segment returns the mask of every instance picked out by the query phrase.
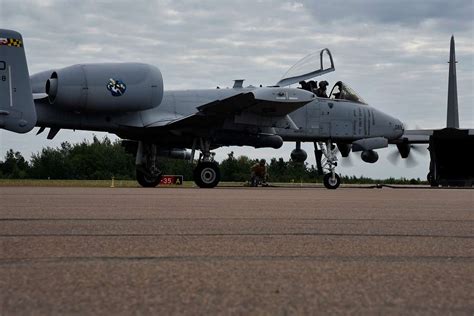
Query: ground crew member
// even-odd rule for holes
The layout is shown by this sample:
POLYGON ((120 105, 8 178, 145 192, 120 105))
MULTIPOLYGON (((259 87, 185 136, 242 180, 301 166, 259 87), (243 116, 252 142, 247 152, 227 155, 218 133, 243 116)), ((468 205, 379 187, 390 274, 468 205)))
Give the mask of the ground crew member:
POLYGON ((268 176, 267 172, 266 161, 265 159, 261 159, 258 163, 254 164, 251 168, 251 183, 254 184, 258 185, 258 180, 262 181, 262 184, 266 182, 268 176))

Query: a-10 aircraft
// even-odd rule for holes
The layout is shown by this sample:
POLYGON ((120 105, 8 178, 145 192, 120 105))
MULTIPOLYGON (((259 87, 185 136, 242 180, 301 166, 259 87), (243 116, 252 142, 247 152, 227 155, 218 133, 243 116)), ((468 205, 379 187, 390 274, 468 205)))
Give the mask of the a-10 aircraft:
POLYGON ((22 36, 18 32, 1 29, 0 34, 0 128, 19 133, 30 132, 35 126, 40 127, 38 134, 49 128, 48 139, 52 139, 60 129, 103 131, 116 134, 136 153, 136 173, 138 183, 145 187, 153 187, 159 184, 162 173, 156 157, 163 156, 193 160, 196 150, 201 151, 194 170, 194 181, 199 187, 210 188, 215 187, 221 179, 218 164, 214 162, 212 150, 222 146, 244 146, 278 148, 286 141, 296 142, 296 148, 291 155, 293 160, 304 161, 307 155, 300 147, 301 142, 314 141, 318 171, 325 172, 324 183, 329 190, 337 188, 341 181, 336 171, 338 150, 345 158, 350 152, 361 152, 361 157, 365 162, 373 163, 379 159, 375 149, 387 147, 389 143, 397 143, 401 157, 406 158, 410 151, 409 141, 402 137, 405 128, 399 120, 371 107, 343 82, 336 82, 328 98, 317 97, 312 89, 292 88, 288 86, 335 70, 332 57, 328 49, 304 59, 296 65, 274 86, 266 87, 243 86, 243 80, 236 80, 232 88, 224 89, 165 91, 163 78, 158 68, 147 64, 131 63, 80 64, 60 69, 50 70, 29 76, 22 36), (320 64, 320 68, 312 71, 302 71, 308 61, 314 62, 315 55, 320 64), (330 67, 323 68, 323 57, 330 62, 330 67))

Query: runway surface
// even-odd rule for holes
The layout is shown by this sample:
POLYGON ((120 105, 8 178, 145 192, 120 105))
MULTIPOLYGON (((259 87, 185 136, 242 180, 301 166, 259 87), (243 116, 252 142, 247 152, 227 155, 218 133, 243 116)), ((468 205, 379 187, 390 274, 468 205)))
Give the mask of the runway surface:
POLYGON ((400 189, 340 189, 333 191, 323 189, 245 188, 185 189, 165 188, 153 189, 50 188, 0 187, 0 283, 1 315, 30 314, 60 315, 69 314, 270 314, 274 315, 326 313, 361 314, 448 314, 473 315, 474 309, 474 190, 400 189))

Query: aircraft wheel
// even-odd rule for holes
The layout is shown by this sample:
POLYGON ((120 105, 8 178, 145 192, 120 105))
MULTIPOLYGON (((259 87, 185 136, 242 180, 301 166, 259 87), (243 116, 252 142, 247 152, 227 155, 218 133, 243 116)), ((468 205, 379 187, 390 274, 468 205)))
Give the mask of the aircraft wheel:
POLYGON ((201 188, 211 188, 216 187, 220 180, 220 171, 217 163, 213 162, 200 162, 196 167, 193 174, 194 182, 201 188))
POLYGON ((155 187, 160 183, 161 179, 161 173, 159 176, 155 177, 151 177, 147 175, 141 171, 140 170, 136 170, 136 179, 139 184, 143 187, 155 187))
POLYGON ((341 182, 341 180, 338 174, 335 174, 335 177, 333 178, 331 173, 326 173, 328 174, 325 174, 323 179, 324 185, 327 189, 336 189, 340 186, 341 182))

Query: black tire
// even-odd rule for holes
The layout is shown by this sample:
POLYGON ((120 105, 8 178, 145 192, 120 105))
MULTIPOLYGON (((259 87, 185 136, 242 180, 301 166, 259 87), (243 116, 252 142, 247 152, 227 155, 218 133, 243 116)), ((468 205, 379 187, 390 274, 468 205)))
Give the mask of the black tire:
POLYGON ((336 189, 340 186, 341 182, 341 180, 338 174, 335 174, 335 176, 333 180, 332 178, 332 174, 330 173, 326 173, 328 174, 325 174, 323 179, 324 185, 327 189, 336 189))
POLYGON ((220 179, 220 170, 218 165, 214 162, 201 162, 195 167, 193 174, 194 182, 201 188, 214 188, 219 183, 220 179))
POLYGON ((155 187, 160 183, 161 179, 161 173, 159 176, 155 177, 152 178, 144 173, 140 170, 136 170, 136 179, 140 186, 145 187, 155 187))

